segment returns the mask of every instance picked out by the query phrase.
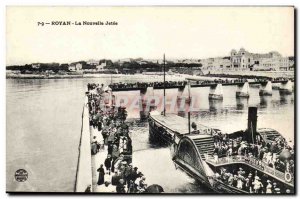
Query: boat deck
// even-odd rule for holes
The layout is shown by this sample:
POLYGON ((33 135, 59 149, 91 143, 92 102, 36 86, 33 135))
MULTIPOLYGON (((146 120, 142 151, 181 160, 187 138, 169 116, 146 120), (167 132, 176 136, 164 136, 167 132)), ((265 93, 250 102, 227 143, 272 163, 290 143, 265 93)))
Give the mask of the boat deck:
POLYGON ((168 129, 179 134, 183 134, 181 135, 187 134, 189 133, 188 124, 188 120, 184 118, 174 114, 166 114, 165 116, 161 115, 151 115, 151 116, 154 120, 168 129))
POLYGON ((246 159, 245 158, 244 156, 234 156, 230 158, 226 157, 222 158, 219 158, 216 163, 215 158, 211 157, 206 159, 206 162, 211 165, 215 167, 219 167, 232 164, 245 164, 255 169, 267 174, 272 177, 278 180, 287 184, 292 187, 294 187, 294 180, 293 178, 291 182, 287 182, 285 179, 285 173, 281 172, 282 171, 275 170, 271 167, 270 167, 265 163, 254 158, 250 158, 246 159))
MULTIPOLYGON (((185 135, 189 134, 189 128, 188 119, 174 114, 167 114, 164 116, 160 114, 157 115, 151 114, 151 116, 153 119, 154 120, 165 128, 171 131, 181 135, 185 135)), ((204 130, 210 129, 212 128, 199 124, 198 122, 194 122, 197 124, 197 129, 201 130, 199 131, 204 130)))

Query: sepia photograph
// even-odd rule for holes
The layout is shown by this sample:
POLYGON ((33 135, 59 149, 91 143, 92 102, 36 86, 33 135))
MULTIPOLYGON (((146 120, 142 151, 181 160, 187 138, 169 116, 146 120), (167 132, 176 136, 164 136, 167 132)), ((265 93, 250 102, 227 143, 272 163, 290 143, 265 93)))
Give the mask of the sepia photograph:
POLYGON ((28 193, 117 194, 232 195, 296 195, 296 93, 295 6, 94 6, 6 6, 6 64, 5 68, 6 98, 6 194, 28 193))

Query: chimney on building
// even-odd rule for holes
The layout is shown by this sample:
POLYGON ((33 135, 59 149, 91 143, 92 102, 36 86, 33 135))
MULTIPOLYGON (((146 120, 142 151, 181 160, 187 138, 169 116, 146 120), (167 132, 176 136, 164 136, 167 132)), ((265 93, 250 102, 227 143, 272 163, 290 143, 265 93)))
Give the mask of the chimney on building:
POLYGON ((256 141, 257 124, 257 107, 249 107, 248 112, 248 122, 247 135, 247 139, 249 142, 250 143, 255 143, 256 141))

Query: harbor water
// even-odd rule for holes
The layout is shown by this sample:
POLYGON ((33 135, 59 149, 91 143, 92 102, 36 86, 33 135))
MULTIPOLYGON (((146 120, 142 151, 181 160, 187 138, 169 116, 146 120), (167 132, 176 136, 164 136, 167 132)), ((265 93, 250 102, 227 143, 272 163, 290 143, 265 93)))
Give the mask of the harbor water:
MULTIPOLYGON (((129 76, 111 78, 111 75, 100 78, 70 79, 7 79, 6 84, 7 91, 6 104, 6 171, 7 191, 73 192, 75 180, 78 154, 78 146, 80 137, 82 108, 87 84, 92 83, 107 84, 112 82, 127 82, 142 81, 147 78, 135 76, 134 80, 129 76), (28 180, 23 183, 15 182, 14 173, 19 169, 25 169, 28 173, 28 180)), ((192 118, 207 126, 219 129, 227 133, 237 130, 245 130, 247 125, 247 118, 248 106, 258 106, 258 128, 272 128, 280 132, 292 146, 294 141, 294 95, 280 96, 278 90, 273 89, 273 96, 259 97, 259 88, 250 86, 250 99, 235 99, 236 86, 223 86, 224 97, 223 101, 208 101, 209 87, 193 88, 190 93, 197 99, 197 108, 192 113, 192 118)), ((133 142, 133 164, 139 168, 145 176, 147 184, 159 184, 163 186, 166 192, 183 193, 202 193, 210 191, 181 171, 176 169, 170 158, 170 150, 166 147, 161 147, 148 141, 148 123, 139 121, 139 111, 128 109, 128 121, 132 122, 131 135, 133 142)), ((168 98, 178 93, 177 89, 171 89, 166 92, 168 98)), ((162 81, 162 77, 147 77, 148 81, 162 81)), ((133 98, 140 93, 133 91, 125 94, 133 98)), ((162 96, 163 90, 155 90, 153 94, 162 96)), ((188 117, 183 113, 179 113, 183 116, 188 117)), ((161 107, 157 109, 162 112, 161 107)))

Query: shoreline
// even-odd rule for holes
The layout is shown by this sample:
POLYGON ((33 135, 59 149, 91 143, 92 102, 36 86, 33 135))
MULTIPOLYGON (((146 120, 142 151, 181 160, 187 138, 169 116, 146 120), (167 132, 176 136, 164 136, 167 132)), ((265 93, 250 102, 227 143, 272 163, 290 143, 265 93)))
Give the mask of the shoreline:
MULTIPOLYGON (((101 73, 95 74, 88 73, 86 74, 54 74, 50 75, 40 74, 18 74, 6 72, 6 79, 68 79, 91 78, 111 78, 128 77, 132 78, 133 77, 149 77, 152 79, 158 79, 164 75, 160 73, 154 74, 99 74, 101 73)), ((290 78, 295 76, 294 71, 280 71, 276 72, 248 71, 249 72, 241 71, 227 71, 227 72, 204 74, 206 75, 202 75, 176 74, 166 74, 167 77, 178 79, 183 79, 192 77, 203 78, 209 78, 207 79, 216 78, 239 78, 248 76, 257 77, 274 77, 272 78, 279 77, 288 77, 290 78)))
MULTIPOLYGON (((52 75, 32 74, 6 74, 6 79, 81 79, 88 78, 112 78, 114 79, 127 77, 131 79, 139 79, 142 77, 147 77, 149 81, 150 80, 155 80, 162 79, 164 75, 158 74, 83 74, 77 75, 79 74, 69 75, 52 75)), ((187 77, 196 77, 191 75, 183 74, 166 74, 167 79, 168 78, 172 78, 172 80, 182 80, 186 78, 187 77)), ((201 76, 196 76, 199 77, 201 76)))

